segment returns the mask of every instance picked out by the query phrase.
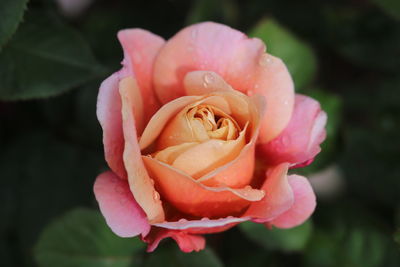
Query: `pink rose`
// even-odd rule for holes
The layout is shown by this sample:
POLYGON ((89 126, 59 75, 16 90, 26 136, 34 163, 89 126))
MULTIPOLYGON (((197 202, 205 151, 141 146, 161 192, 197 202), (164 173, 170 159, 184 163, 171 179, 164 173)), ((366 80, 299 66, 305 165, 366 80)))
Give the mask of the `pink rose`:
POLYGON ((102 213, 111 229, 119 236, 132 237, 140 234, 143 241, 148 243, 148 251, 153 251, 162 239, 172 237, 184 252, 203 250, 205 243, 204 234, 224 231, 243 221, 251 221, 281 228, 289 228, 303 223, 314 211, 316 203, 313 191, 307 179, 297 175, 286 175, 289 168, 309 164, 320 150, 319 146, 325 137, 326 114, 322 111, 318 102, 304 95, 295 95, 292 80, 285 65, 280 59, 266 53, 264 44, 257 38, 250 39, 240 32, 220 24, 205 22, 187 27, 166 42, 161 38, 145 30, 133 29, 119 31, 118 36, 124 51, 123 68, 106 79, 101 85, 97 105, 97 115, 103 130, 105 157, 111 170, 98 176, 94 186, 94 191, 102 213))

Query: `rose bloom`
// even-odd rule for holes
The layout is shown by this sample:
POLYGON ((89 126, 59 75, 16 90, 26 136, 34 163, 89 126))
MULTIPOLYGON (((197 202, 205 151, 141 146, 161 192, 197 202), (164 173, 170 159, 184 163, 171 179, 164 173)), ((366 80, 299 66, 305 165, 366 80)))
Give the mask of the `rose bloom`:
POLYGON ((242 33, 227 26, 210 22, 188 26, 167 41, 145 30, 131 29, 119 31, 118 37, 124 52, 123 67, 104 81, 101 85, 98 97, 97 115, 103 130, 103 141, 106 160, 111 170, 100 174, 95 181, 94 190, 97 201, 109 227, 120 237, 131 237, 139 235, 144 242, 148 243, 148 251, 153 251, 162 239, 172 237, 183 252, 199 251, 205 247, 205 238, 201 235, 224 231, 244 221, 251 221, 271 227, 288 228, 301 224, 312 214, 316 205, 315 195, 307 179, 297 175, 287 175, 288 169, 308 165, 320 150, 320 144, 325 138, 326 113, 322 111, 318 102, 306 96, 295 94, 292 80, 285 65, 280 59, 268 54, 262 41, 256 38, 248 38, 242 33))

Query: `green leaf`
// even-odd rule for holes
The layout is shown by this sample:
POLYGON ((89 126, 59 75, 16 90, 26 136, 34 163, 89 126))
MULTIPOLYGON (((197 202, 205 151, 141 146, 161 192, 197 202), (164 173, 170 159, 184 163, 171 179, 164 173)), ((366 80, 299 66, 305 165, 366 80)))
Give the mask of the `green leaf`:
POLYGON ((400 245, 400 229, 399 229, 395 232, 394 237, 394 239, 397 244, 400 245))
POLYGON ((90 80, 102 74, 103 70, 93 56, 90 49, 80 35, 72 29, 48 13, 43 12, 29 11, 24 22, 14 37, 8 44, 0 55, 0 99, 5 100, 19 100, 48 97, 58 95, 85 83, 90 80))
POLYGON ((370 213, 361 206, 355 205, 348 200, 334 206, 326 207, 321 207, 321 215, 325 217, 326 223, 320 223, 318 228, 316 228, 312 236, 304 253, 305 266, 316 267, 324 266, 328 267, 341 266, 364 267, 387 266, 399 266, 400 255, 394 241, 390 239, 385 226, 380 221, 378 216, 370 213))
MULTIPOLYGON (((1 187, 0 191, 2 203, 0 205, 4 219, 1 220, 0 227, 6 227, 4 233, 11 244, 6 244, 6 252, 11 260, 18 263, 5 266, 31 266, 32 256, 32 248, 44 226, 52 219, 64 212, 76 206, 89 205, 93 202, 93 181, 105 164, 101 152, 96 153, 84 147, 57 139, 48 132, 35 131, 31 128, 41 123, 32 105, 29 109, 27 104, 23 105, 20 102, 19 107, 24 119, 14 113, 14 120, 18 121, 18 125, 22 125, 21 132, 25 130, 26 134, 20 134, 8 139, 7 144, 3 145, 0 155, 0 167, 2 171, 1 187)), ((66 132, 67 126, 63 128, 59 127, 60 133, 66 132)), ((11 126, 5 124, 7 130, 11 126)))
POLYGON ((169 245, 160 247, 154 252, 149 255, 145 262, 144 267, 184 267, 188 266, 193 267, 200 267, 204 266, 211 267, 221 267, 223 266, 221 262, 218 258, 213 252, 213 251, 207 248, 199 252, 185 253, 181 252, 176 245, 169 245))
POLYGON ((400 20, 400 1, 396 0, 370 0, 373 2, 388 14, 392 16, 394 18, 398 20, 400 20))
POLYGON ((249 35, 251 36, 260 38, 266 44, 268 53, 269 53, 282 59, 287 66, 293 78, 296 88, 300 89, 310 84, 313 80, 316 74, 317 64, 317 59, 311 47, 306 43, 299 39, 285 28, 272 19, 263 19, 250 31, 249 35))
POLYGON ((81 208, 72 211, 57 219, 46 228, 42 234, 35 248, 35 258, 40 267, 51 267, 55 266, 64 267, 91 267, 101 267, 105 266, 118 267, 138 266, 141 259, 133 256, 144 249, 144 244, 137 238, 121 238, 112 233, 99 212, 81 208))
POLYGON ((0 0, 0 16, 1 20, 0 27, 0 52, 3 45, 7 42, 17 29, 20 22, 21 22, 28 0, 0 0))
POLYGON ((286 252, 293 251, 302 251, 305 247, 311 235, 312 231, 312 224, 310 221, 306 221, 306 222, 299 226, 289 229, 282 229, 274 228, 270 230, 266 228, 263 224, 259 224, 250 222, 240 224, 240 228, 248 238, 258 244, 267 249, 286 251, 286 252))

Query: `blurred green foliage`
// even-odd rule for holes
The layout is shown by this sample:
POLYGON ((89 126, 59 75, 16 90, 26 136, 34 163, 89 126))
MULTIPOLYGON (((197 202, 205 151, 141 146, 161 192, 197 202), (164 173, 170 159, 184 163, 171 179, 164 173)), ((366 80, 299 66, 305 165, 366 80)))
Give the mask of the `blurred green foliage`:
POLYGON ((0 164, 2 171, 0 182, 0 206, 2 213, 0 224, 0 266, 293 266, 399 266, 400 190, 400 126, 400 18, 399 0, 334 0, 328 1, 254 0, 246 1, 232 0, 210 1, 159 0, 117 1, 95 0, 85 11, 67 17, 55 0, 25 0, 1 0, 0 6, 0 164), (293 229, 267 229, 261 225, 247 223, 226 232, 207 236, 208 249, 200 253, 182 254, 172 241, 163 241, 155 252, 148 255, 139 239, 122 239, 112 234, 99 213, 91 190, 96 175, 107 168, 103 158, 101 132, 95 113, 98 88, 102 80, 118 69, 123 55, 115 35, 120 29, 137 27, 147 29, 168 39, 185 25, 206 20, 221 22, 260 38, 267 44, 267 52, 283 59, 292 75, 298 92, 316 98, 328 115, 327 138, 315 163, 306 168, 292 172, 311 175, 332 165, 339 166, 345 189, 327 198, 321 196, 311 221, 293 229))

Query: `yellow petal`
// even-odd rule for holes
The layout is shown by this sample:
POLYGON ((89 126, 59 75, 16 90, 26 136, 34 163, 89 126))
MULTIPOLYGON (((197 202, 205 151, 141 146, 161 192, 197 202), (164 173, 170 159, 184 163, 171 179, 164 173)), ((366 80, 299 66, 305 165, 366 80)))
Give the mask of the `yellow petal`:
POLYGON ((224 140, 212 139, 192 147, 179 155, 172 164, 173 167, 177 168, 196 179, 207 173, 212 171, 221 166, 231 161, 237 157, 244 146, 245 146, 246 142, 245 138, 246 128, 245 128, 236 140, 222 141, 224 140))
POLYGON ((154 158, 160 161, 168 164, 172 164, 179 155, 198 144, 199 143, 186 143, 175 146, 172 146, 165 149, 156 153, 154 156, 154 158))

